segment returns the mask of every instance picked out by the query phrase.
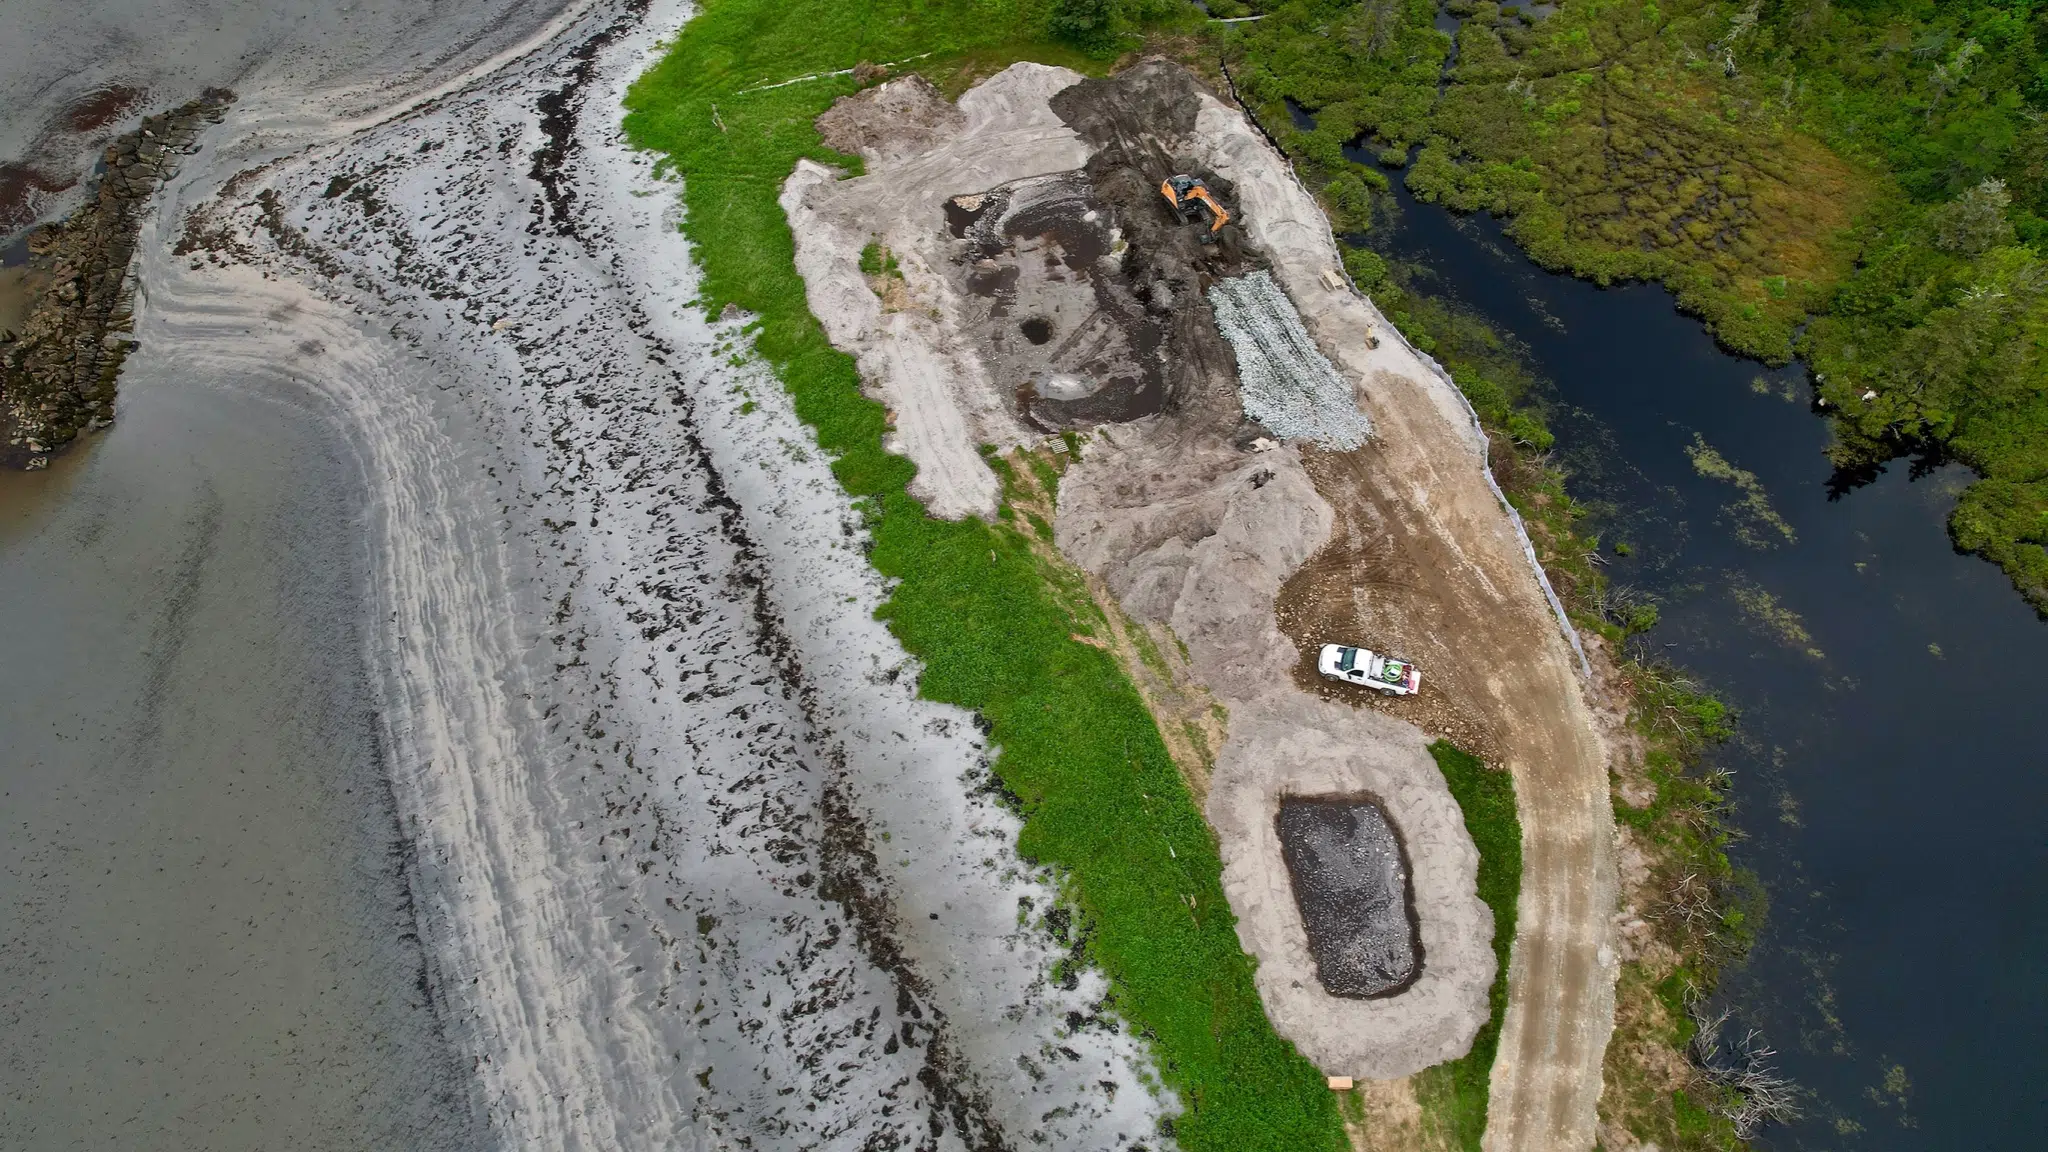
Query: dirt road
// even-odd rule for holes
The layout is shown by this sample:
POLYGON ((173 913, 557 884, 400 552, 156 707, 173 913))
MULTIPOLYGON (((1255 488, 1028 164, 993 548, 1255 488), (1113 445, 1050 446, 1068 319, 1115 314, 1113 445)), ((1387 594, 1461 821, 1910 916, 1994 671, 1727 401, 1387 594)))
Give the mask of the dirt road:
POLYGON ((1572 658, 1516 552, 1493 545, 1486 507, 1492 493, 1454 474, 1464 470, 1453 447, 1432 434, 1433 412, 1417 419, 1411 382, 1390 375, 1379 377, 1372 411, 1382 435, 1366 448, 1349 453, 1306 453, 1307 470, 1319 491, 1338 513, 1331 542, 1282 589, 1280 626, 1304 652, 1295 678, 1304 688, 1326 691, 1313 669, 1314 646, 1331 636, 1380 641, 1419 662, 1428 672, 1428 693, 1416 700, 1363 705, 1355 693, 1328 692, 1362 706, 1379 706, 1485 753, 1513 771, 1524 832, 1523 889, 1510 971, 1510 1002, 1494 1071, 1486 1149, 1561 1149, 1591 1147, 1601 1062, 1612 1020, 1612 957, 1606 932, 1614 904, 1612 834, 1602 749, 1580 699, 1572 658))
POLYGON ((1273 256, 1274 270, 1327 355, 1362 388, 1376 438, 1354 452, 1307 452, 1310 477, 1338 515, 1331 542, 1282 589, 1280 624, 1306 653, 1332 634, 1379 640, 1419 661, 1440 690, 1406 710, 1415 721, 1470 739, 1513 771, 1524 832, 1524 871, 1505 1022, 1493 1073, 1486 1147, 1490 1152, 1592 1148, 1605 1045, 1612 1028, 1616 957, 1608 939, 1617 883, 1605 750, 1579 684, 1577 659, 1556 622, 1513 523, 1486 481, 1481 443, 1453 386, 1403 342, 1369 302, 1323 276, 1339 264, 1327 223, 1270 147, 1236 112, 1215 102, 1201 112, 1198 136, 1212 149, 1211 164, 1235 183, 1251 238, 1273 256))

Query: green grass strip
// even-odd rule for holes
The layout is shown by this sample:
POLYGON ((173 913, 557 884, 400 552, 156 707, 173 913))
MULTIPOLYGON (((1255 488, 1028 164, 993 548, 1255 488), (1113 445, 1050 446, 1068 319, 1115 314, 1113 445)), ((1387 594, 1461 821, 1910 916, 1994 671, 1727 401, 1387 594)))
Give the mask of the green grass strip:
POLYGON ((1483 762, 1443 740, 1429 748, 1463 813, 1465 824, 1479 852, 1478 893, 1494 914, 1493 945, 1499 965, 1490 993, 1491 1013, 1466 1056, 1426 1070, 1417 1077, 1416 1094, 1426 1110, 1442 1124, 1460 1149, 1479 1152, 1487 1118, 1489 1082, 1508 994, 1508 970, 1522 870, 1521 832, 1511 774, 1486 768, 1483 762))
POLYGON ((715 313, 731 302, 756 314, 755 347, 785 381, 800 417, 814 428, 841 484, 867 510, 876 569, 900 582, 881 613, 907 649, 925 663, 921 693, 985 716, 1000 752, 994 770, 1025 804, 1021 852, 1060 869, 1092 935, 1088 951, 1113 982, 1116 1008, 1149 1040, 1164 1076, 1187 1107, 1173 1134, 1191 1152, 1336 1150, 1345 1146, 1335 1104, 1316 1072, 1267 1022, 1223 892, 1216 844, 1135 691, 1108 654, 1070 639, 1077 624, 1051 597, 1046 572, 1009 525, 932 520, 905 490, 914 467, 882 449, 883 409, 862 396, 855 362, 831 347, 807 306, 777 192, 799 156, 851 165, 823 148, 811 120, 854 85, 833 77, 750 93, 741 90, 785 79, 933 51, 1070 61, 1071 51, 1033 47, 1042 11, 1030 3, 808 0, 708 0, 661 61, 629 92, 626 128, 637 145, 660 151, 683 176, 687 234, 704 271, 703 306, 715 313))

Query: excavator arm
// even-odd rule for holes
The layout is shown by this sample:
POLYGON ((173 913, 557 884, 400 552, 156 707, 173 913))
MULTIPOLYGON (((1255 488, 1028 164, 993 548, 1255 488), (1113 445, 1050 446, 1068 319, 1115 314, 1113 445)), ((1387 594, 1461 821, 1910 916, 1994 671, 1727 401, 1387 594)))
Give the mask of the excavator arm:
POLYGON ((1188 175, 1182 174, 1169 177, 1160 185, 1161 193, 1180 220, 1185 223, 1193 221, 1199 213, 1206 213, 1211 225, 1204 236, 1204 240, 1213 239, 1231 219, 1231 215, 1214 196, 1202 181, 1188 175))
POLYGON ((1205 186, 1197 184, 1189 195, 1190 199, 1198 201, 1208 208, 1211 219, 1210 235, 1219 232, 1230 220, 1230 214, 1214 197, 1205 186))

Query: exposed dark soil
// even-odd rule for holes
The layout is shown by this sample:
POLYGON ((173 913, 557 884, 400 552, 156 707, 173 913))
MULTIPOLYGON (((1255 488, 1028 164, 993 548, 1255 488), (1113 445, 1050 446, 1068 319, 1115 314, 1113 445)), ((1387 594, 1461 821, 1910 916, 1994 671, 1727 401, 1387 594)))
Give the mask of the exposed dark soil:
POLYGON ((1455 647, 1470 632, 1454 607, 1459 599, 1442 588, 1444 575, 1461 562, 1442 537, 1399 530, 1404 514, 1376 468, 1371 445, 1348 453, 1306 448, 1302 457, 1309 475, 1337 513, 1330 541, 1284 584, 1276 608, 1277 623, 1301 651, 1293 673, 1297 686, 1325 698, 1380 709, 1449 739, 1492 764, 1502 763, 1502 736, 1469 701, 1484 701, 1492 694, 1481 677, 1487 665, 1455 647), (1424 673, 1421 693, 1394 698, 1323 679, 1314 667, 1318 650, 1326 642, 1354 643, 1416 661, 1424 673))
POLYGON ((1052 111, 1097 149, 1084 170, 1095 200, 1107 208, 1125 246, 1116 276, 1097 280, 1104 311, 1157 332, 1143 343, 1157 350, 1151 366, 1160 383, 1160 410, 1200 410, 1234 425, 1242 421, 1234 356, 1217 329, 1204 294, 1217 277, 1241 275, 1265 263, 1245 246, 1235 225, 1228 226, 1220 242, 1203 244, 1204 225, 1181 223, 1159 192, 1160 183, 1178 172, 1201 177, 1227 207, 1235 204, 1232 184, 1175 152, 1170 142, 1192 136, 1199 104, 1200 85, 1185 69, 1153 59, 1108 78, 1084 81, 1060 92, 1051 100, 1052 111))
POLYGON ((984 315, 968 318, 1005 395, 1015 394, 1020 417, 1040 430, 1087 427, 1165 413, 1191 415, 1226 438, 1243 423, 1233 354, 1218 332, 1204 293, 1216 278, 1243 274, 1264 264, 1232 224, 1215 243, 1202 243, 1205 225, 1180 223, 1157 189, 1167 176, 1186 171, 1201 177, 1227 206, 1233 204, 1231 184, 1176 154, 1171 142, 1192 134, 1200 89, 1189 72, 1162 62, 1147 62, 1109 78, 1081 82, 1053 97, 1052 110, 1097 149, 1082 174, 1040 178, 953 199, 945 208, 948 231, 963 242, 960 254, 967 291, 990 302, 984 315))
POLYGON ((1275 817, 1283 855, 1304 923, 1319 982, 1331 995, 1366 998, 1396 994, 1407 989, 1421 972, 1422 955, 1405 850, 1379 804, 1364 797, 1284 798, 1275 817))

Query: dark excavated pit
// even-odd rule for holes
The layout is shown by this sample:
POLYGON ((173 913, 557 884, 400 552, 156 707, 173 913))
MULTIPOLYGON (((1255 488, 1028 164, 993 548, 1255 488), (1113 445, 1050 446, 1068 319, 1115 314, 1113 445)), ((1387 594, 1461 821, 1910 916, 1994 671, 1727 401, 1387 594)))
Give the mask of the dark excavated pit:
POLYGON ((982 219, 989 206, 989 198, 977 196, 961 196, 949 200, 943 205, 949 232, 955 239, 967 239, 975 224, 982 219))
POLYGON ((1204 293, 1218 278, 1243 275, 1266 264, 1232 224, 1217 243, 1203 243, 1203 226, 1178 221, 1157 190, 1166 175, 1185 171, 1204 179, 1227 206, 1237 203, 1231 183, 1184 155, 1200 102, 1198 82, 1182 68, 1149 62, 1107 79, 1083 81, 1053 96, 1052 111, 1096 149, 1084 169, 1024 179, 985 190, 964 190, 943 204, 944 225, 953 240, 951 278, 965 300, 961 322, 1003 395, 1014 397, 1016 414, 1028 425, 1047 432, 1191 411, 1236 426, 1245 422, 1237 392, 1235 355, 1219 333, 1204 293))
POLYGON ((1084 173, 1075 172, 1033 178, 950 199, 943 205, 948 231, 955 239, 956 274, 968 297, 967 325, 1005 394, 1014 396, 1018 416, 1043 431, 1136 419, 1163 408, 1160 324, 1120 286, 1120 257, 1124 246, 1114 213, 1095 200, 1084 173))
POLYGON ((1405 850, 1378 803, 1363 797, 1284 798, 1275 817, 1283 855, 1304 924, 1319 983, 1332 995, 1359 998, 1386 997, 1406 990, 1421 973, 1422 958, 1405 850))

